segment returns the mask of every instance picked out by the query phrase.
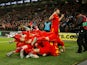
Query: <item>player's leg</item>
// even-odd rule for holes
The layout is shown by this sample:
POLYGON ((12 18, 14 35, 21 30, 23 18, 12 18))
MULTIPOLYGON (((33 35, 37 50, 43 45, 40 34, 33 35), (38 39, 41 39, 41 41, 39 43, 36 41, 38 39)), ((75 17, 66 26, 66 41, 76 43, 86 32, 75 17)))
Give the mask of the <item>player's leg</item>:
POLYGON ((15 53, 15 51, 11 51, 7 53, 6 56, 8 56, 8 57, 15 53))
POLYGON ((81 32, 78 37, 77 42, 78 48, 77 53, 81 53, 82 52, 82 48, 83 40, 83 36, 81 32))

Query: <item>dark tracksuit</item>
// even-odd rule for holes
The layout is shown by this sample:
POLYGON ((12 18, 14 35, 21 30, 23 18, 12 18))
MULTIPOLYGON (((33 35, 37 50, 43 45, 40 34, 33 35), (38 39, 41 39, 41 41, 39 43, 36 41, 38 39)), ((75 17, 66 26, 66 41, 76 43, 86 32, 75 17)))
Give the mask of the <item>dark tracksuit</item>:
POLYGON ((83 17, 81 15, 77 20, 77 27, 80 26, 79 34, 78 37, 77 41, 78 49, 77 53, 81 53, 83 51, 87 51, 87 29, 86 31, 82 25, 83 21, 83 17))

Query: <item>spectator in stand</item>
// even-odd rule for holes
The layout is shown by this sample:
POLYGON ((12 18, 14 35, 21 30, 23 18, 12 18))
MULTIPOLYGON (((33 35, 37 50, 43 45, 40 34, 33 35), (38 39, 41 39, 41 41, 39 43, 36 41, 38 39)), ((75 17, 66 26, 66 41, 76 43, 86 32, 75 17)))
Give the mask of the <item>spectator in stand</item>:
POLYGON ((51 24, 51 22, 50 21, 46 21, 45 23, 44 21, 44 31, 49 32, 50 32, 51 24))

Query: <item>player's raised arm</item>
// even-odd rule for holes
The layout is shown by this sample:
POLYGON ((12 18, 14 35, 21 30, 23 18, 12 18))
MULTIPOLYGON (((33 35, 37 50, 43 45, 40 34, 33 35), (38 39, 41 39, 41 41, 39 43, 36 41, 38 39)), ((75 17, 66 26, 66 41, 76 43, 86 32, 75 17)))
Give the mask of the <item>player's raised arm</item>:
POLYGON ((63 13, 59 19, 60 22, 63 18, 64 16, 64 15, 63 13))
POLYGON ((53 15, 53 13, 49 18, 49 20, 52 20, 54 18, 53 15))

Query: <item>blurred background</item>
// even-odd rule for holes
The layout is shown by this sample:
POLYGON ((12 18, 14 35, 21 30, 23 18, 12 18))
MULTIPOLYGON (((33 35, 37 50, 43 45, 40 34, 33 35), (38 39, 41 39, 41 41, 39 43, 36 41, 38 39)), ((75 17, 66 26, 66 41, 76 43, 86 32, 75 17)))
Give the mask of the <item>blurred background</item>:
POLYGON ((16 31, 25 30, 22 27, 22 25, 29 26, 30 22, 31 23, 35 26, 38 26, 40 30, 44 30, 45 26, 45 22, 48 22, 46 21, 51 22, 48 20, 49 16, 53 13, 54 8, 60 8, 61 10, 61 15, 62 13, 66 15, 65 16, 61 22, 60 23, 60 32, 75 32, 75 30, 74 26, 76 23, 76 15, 75 17, 76 12, 81 12, 85 13, 86 17, 87 15, 87 0, 0 0, 0 30, 3 31, 16 31))

